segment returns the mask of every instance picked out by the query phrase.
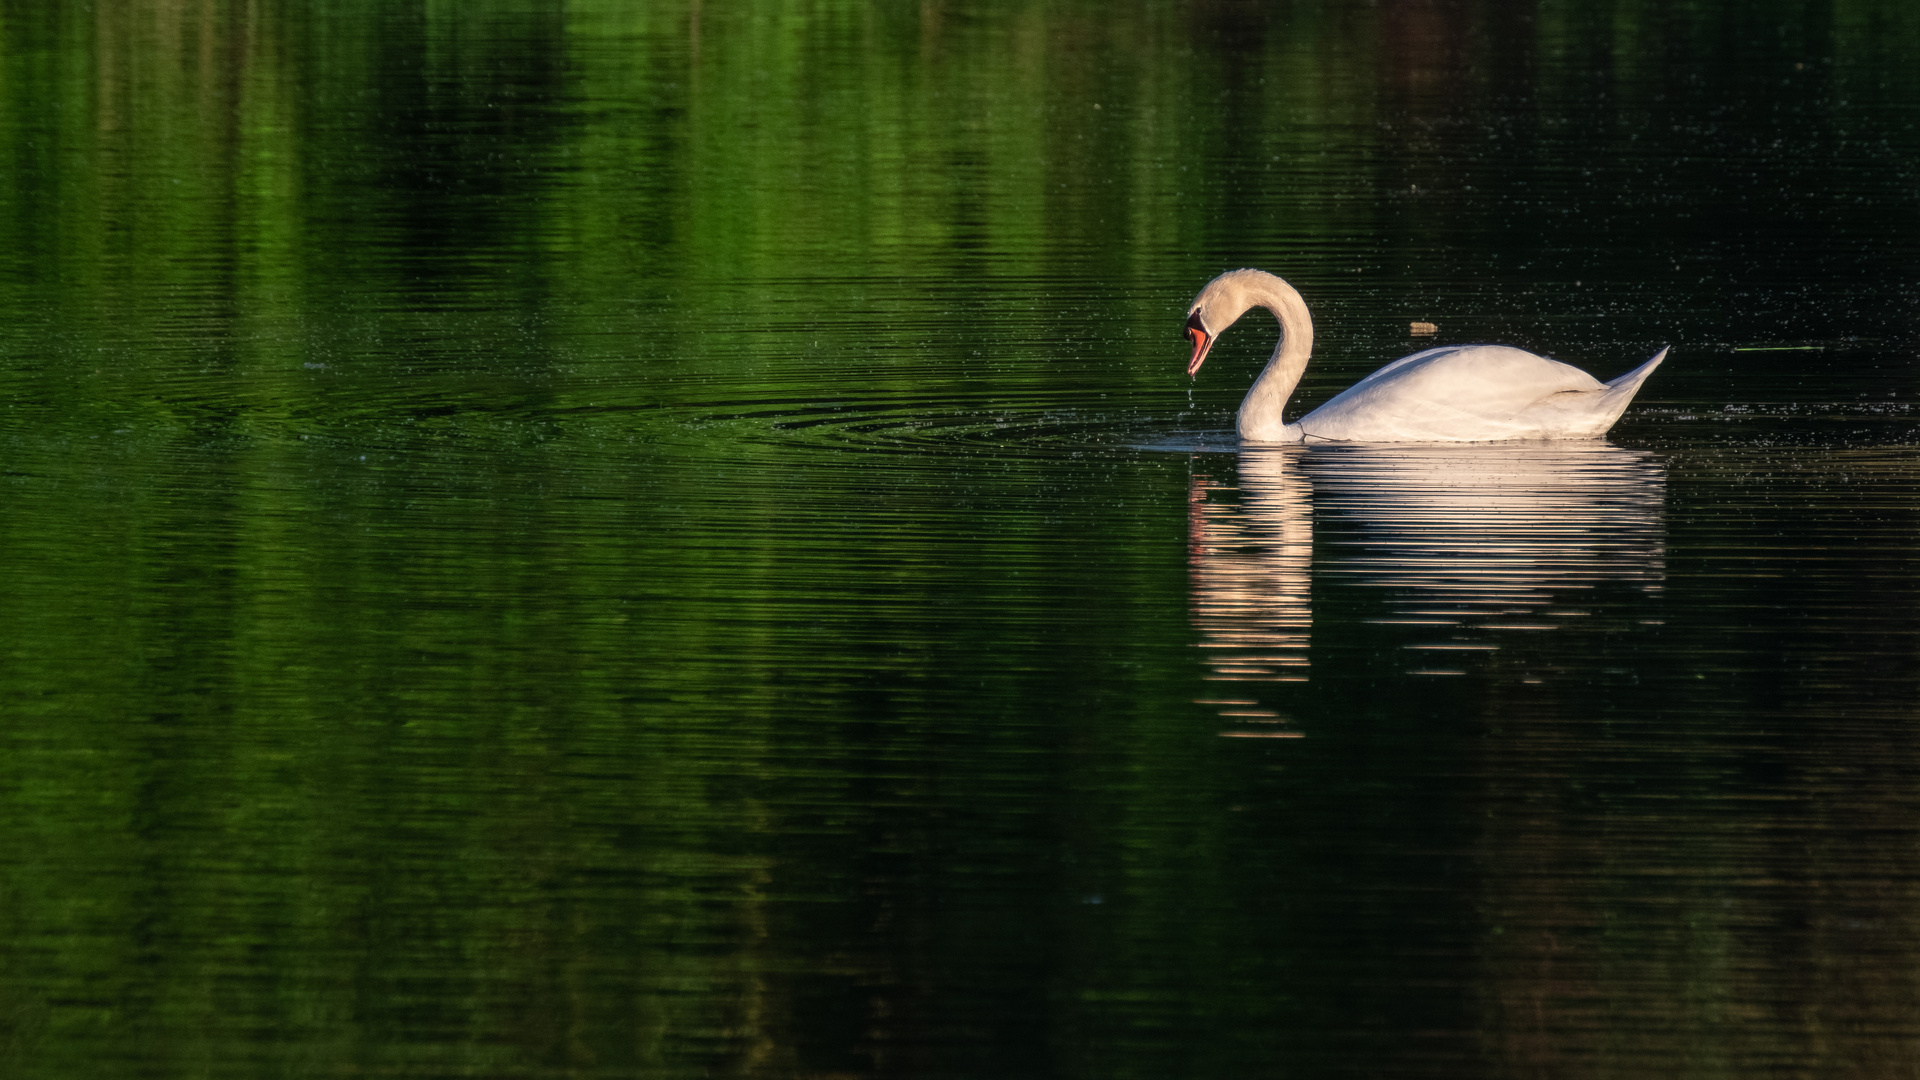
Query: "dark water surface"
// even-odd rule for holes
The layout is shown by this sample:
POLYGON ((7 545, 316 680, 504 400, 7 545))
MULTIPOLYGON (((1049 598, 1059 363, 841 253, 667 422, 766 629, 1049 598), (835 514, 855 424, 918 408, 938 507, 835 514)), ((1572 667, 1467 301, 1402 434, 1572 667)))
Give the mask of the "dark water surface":
POLYGON ((0 4, 0 1070, 19 1077, 1895 1077, 1920 1070, 1920 330, 1920 8, 1890 0, 1708 3, 766 2, 322 4, 0 4), (1606 443, 1235 451, 1229 419, 1273 332, 1249 319, 1190 384, 1180 332, 1187 301, 1213 273, 1244 264, 1287 276, 1313 305, 1319 345, 1295 412, 1417 345, 1407 325, 1538 349, 1611 378, 1670 342, 1674 352, 1606 443))

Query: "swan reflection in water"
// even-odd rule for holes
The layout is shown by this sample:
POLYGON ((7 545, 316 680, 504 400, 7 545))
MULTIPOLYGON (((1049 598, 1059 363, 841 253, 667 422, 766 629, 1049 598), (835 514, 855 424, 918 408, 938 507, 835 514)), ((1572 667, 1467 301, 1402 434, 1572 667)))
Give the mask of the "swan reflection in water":
MULTIPOLYGON (((1306 681, 1311 624, 1312 519, 1305 480, 1299 470, 1300 452, 1281 449, 1246 450, 1239 457, 1237 500, 1231 498, 1237 489, 1196 471, 1190 482, 1189 553, 1193 585, 1193 616, 1210 671, 1206 677, 1219 684, 1306 681)), ((1283 737, 1298 733, 1282 726, 1282 718, 1251 695, 1225 692, 1202 702, 1219 706, 1225 719, 1264 726, 1235 734, 1283 737)))
POLYGON ((1239 456, 1238 487, 1196 471, 1190 487, 1190 551, 1193 615, 1210 680, 1220 692, 1203 699, 1244 729, 1227 735, 1294 735, 1259 684, 1307 680, 1315 584, 1379 588, 1385 613, 1365 622, 1405 626, 1424 639, 1407 644, 1411 675, 1459 675, 1468 656, 1496 652, 1510 634, 1552 630, 1595 614, 1581 600, 1608 584, 1657 594, 1664 578, 1664 469, 1654 455, 1598 441, 1556 443, 1362 446, 1245 450, 1239 456), (1321 529, 1320 564, 1314 565, 1315 521, 1321 529))

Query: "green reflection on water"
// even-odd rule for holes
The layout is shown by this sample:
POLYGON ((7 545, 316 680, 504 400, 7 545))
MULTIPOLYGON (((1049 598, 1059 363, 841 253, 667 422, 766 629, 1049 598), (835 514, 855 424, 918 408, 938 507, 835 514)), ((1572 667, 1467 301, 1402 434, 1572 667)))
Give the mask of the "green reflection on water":
MULTIPOLYGON (((1196 616, 1195 491, 1260 492, 1232 457, 1137 450, 1172 434, 1220 427, 1268 342, 1239 334, 1188 398, 1177 329, 1191 291, 1223 266, 1258 262, 1303 285, 1324 331, 1306 403, 1403 350, 1408 319, 1549 350, 1610 376, 1670 339, 1681 344, 1648 405, 1834 403, 1909 391, 1915 17, 1897 4, 1425 6, 934 3, 8 6, 0 10, 5 448, 1 805, 0 1049, 22 1075, 1240 1075, 1274 1073, 1743 1072, 1758 1063, 1841 1061, 1864 1075, 1912 1059, 1914 924, 1898 859, 1912 848, 1912 773, 1898 753, 1911 697, 1911 460, 1896 451, 1764 446, 1797 418, 1718 428, 1746 454, 1725 460, 1657 418, 1636 430, 1676 463, 1646 527, 1668 595, 1594 574, 1588 628, 1511 640, 1457 682, 1409 683, 1404 598, 1352 569, 1379 523, 1298 475, 1284 504, 1320 515, 1286 555, 1311 634, 1308 682, 1245 690, 1309 736, 1279 745, 1221 739, 1196 616), (1835 344, 1817 359, 1740 353, 1785 338, 1835 344)), ((1850 419, 1872 444, 1912 444, 1898 415, 1850 419)))

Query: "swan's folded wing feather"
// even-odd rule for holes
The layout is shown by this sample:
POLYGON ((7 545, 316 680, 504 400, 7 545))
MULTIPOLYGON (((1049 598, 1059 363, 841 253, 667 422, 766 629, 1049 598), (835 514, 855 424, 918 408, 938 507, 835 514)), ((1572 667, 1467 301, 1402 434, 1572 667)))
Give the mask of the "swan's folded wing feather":
POLYGON ((1414 353, 1391 362, 1374 371, 1357 382, 1349 390, 1354 389, 1382 379, 1391 373, 1408 365, 1432 359, 1445 354, 1452 354, 1462 351, 1462 346, 1441 346, 1414 353))
MULTIPOLYGON (((1462 346, 1428 350, 1384 367, 1302 418, 1299 425, 1308 438, 1341 441, 1476 441, 1555 436, 1527 414, 1557 394, 1578 395, 1604 389, 1592 376, 1569 365, 1504 346, 1462 346)), ((1557 415, 1573 402, 1563 399, 1551 411, 1557 415)))

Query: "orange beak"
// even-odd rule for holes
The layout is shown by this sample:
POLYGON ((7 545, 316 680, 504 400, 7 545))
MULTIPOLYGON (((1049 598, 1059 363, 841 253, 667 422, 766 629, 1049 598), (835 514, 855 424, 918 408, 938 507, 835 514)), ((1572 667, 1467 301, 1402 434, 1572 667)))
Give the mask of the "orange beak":
POLYGON ((1196 375, 1202 365, 1214 339, 1202 325, 1198 311, 1190 314, 1185 333, 1193 341, 1194 349, 1187 369, 1190 377, 1196 375))

